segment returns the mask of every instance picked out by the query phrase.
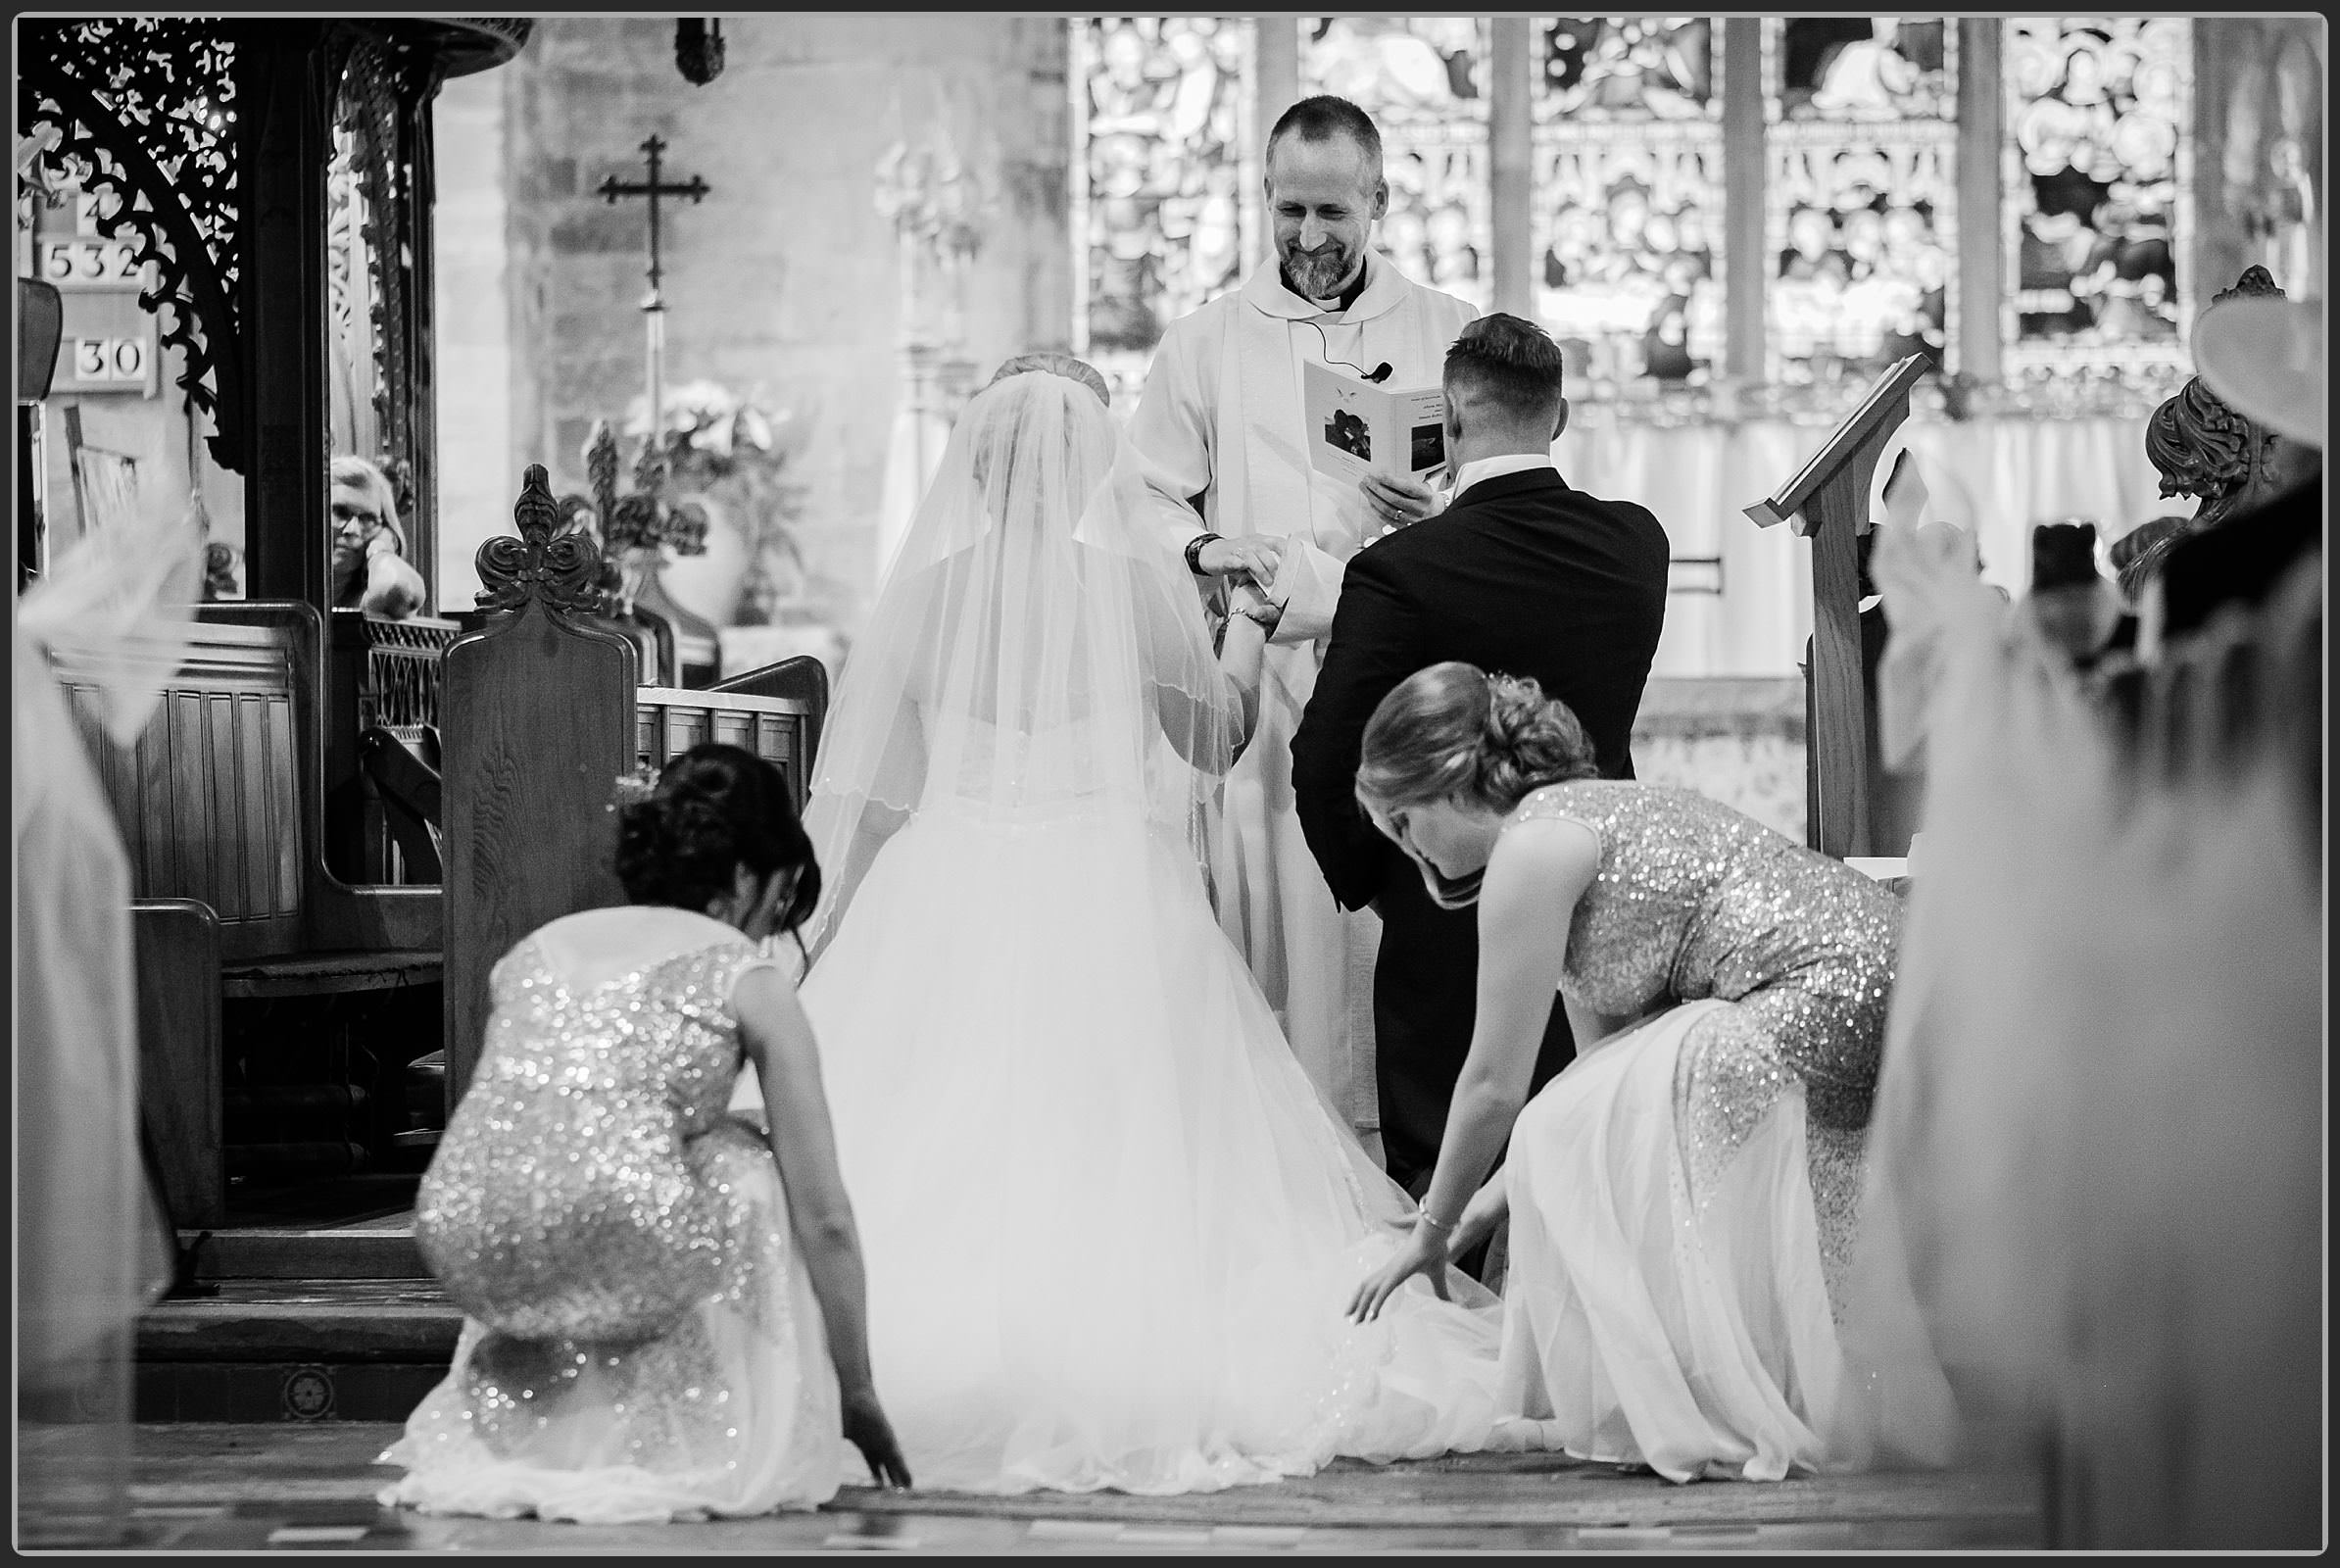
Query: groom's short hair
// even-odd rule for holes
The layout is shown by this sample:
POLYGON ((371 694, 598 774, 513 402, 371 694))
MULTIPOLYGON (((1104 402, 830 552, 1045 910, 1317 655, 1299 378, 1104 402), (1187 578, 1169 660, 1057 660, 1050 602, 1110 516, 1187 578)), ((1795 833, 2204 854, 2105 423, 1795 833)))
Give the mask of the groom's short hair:
POLYGON ((1263 169, 1271 168, 1275 147, 1289 134, 1307 142, 1320 143, 1345 136, 1361 149, 1370 185, 1383 179, 1384 156, 1382 139, 1372 118, 1357 105, 1341 97, 1327 94, 1304 98, 1293 104, 1277 120, 1265 146, 1263 169))
POLYGON ((1521 423, 1541 423, 1555 416, 1563 396, 1563 357, 1559 346, 1539 326, 1515 316, 1498 313, 1481 318, 1468 324, 1446 352, 1442 380, 1449 397, 1458 401, 1487 401, 1521 423))

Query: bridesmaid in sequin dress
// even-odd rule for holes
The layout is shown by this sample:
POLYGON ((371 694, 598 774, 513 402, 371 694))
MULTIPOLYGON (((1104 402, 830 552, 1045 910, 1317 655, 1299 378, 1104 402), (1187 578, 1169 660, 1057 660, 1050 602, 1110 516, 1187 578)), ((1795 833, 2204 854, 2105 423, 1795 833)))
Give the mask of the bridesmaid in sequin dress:
POLYGON ((765 937, 795 928, 818 898, 819 871, 778 770, 739 748, 708 744, 670 762, 653 792, 623 808, 616 865, 633 905, 561 917, 526 937, 496 966, 483 1058, 418 1191, 414 1227, 426 1262, 466 1315, 449 1377, 424 1398, 382 1460, 409 1470, 381 1498, 432 1512, 618 1524, 816 1507, 849 1476, 843 1439, 856 1443, 881 1483, 907 1485, 898 1446, 876 1397, 868 1356, 860 1248, 837 1167, 812 1035, 765 937), (744 1058, 758 1067, 771 1139, 726 1111, 744 1058))
POLYGON ((1420 671, 1384 700, 1365 735, 1357 796, 1376 825, 1415 859, 1439 903, 1479 905, 1482 948, 1479 1024, 1412 1242, 1359 1288, 1351 1311, 1366 1318, 1413 1272, 1476 1245, 1510 1213, 1503 1387, 1507 1413, 1547 1422, 1547 1441, 1586 1459, 1648 1466, 1671 1478, 1775 1479, 1844 1462, 1852 1453, 1852 1378, 1838 1339, 1860 1188, 1862 1137, 1876 1086, 1900 927, 1898 899, 1860 873, 1689 790, 1600 779, 1575 716, 1526 682, 1448 662, 1420 671), (1583 1046, 1577 1060, 1528 1102, 1529 1072, 1555 988, 1583 1046), (1504 1169, 1472 1196, 1499 1155, 1504 1169))

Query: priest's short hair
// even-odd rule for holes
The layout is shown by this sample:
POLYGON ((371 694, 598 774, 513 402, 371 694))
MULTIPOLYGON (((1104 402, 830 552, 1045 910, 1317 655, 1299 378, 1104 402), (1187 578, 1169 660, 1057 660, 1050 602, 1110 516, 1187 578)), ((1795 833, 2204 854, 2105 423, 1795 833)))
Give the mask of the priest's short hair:
POLYGON ((1371 117, 1356 104, 1339 96, 1326 94, 1304 98, 1292 105, 1277 121, 1266 143, 1263 164, 1272 159, 1276 145, 1290 133, 1309 143, 1322 143, 1343 135, 1356 143, 1363 152, 1368 166, 1377 180, 1382 177, 1384 159, 1382 138, 1371 117))

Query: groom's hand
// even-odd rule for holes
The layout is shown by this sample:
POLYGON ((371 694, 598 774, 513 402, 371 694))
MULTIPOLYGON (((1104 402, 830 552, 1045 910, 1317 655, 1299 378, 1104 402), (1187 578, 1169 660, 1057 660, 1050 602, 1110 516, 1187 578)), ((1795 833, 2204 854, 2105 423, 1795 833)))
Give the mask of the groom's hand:
POLYGON ((1405 526, 1434 514, 1439 510, 1439 498, 1428 485, 1408 476, 1394 476, 1373 471, 1359 481, 1359 489, 1383 524, 1390 528, 1405 526))
POLYGON ((1222 577, 1241 574, 1264 592, 1273 583, 1283 556, 1284 540, 1272 536, 1247 535, 1212 539, 1195 552, 1195 564, 1203 574, 1222 577))
POLYGON ((1266 598, 1264 592, 1249 584, 1240 584, 1230 596, 1230 612, 1251 620, 1272 635, 1283 613, 1283 607, 1266 598))

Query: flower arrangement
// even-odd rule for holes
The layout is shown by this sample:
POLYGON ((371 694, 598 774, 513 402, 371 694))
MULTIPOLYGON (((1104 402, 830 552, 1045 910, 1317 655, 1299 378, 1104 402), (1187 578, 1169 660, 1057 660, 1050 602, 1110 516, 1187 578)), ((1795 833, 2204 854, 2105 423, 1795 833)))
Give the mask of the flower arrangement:
POLYGON ((603 561, 599 584, 610 612, 630 616, 635 599, 646 586, 657 562, 668 547, 678 555, 705 554, 708 518, 704 507, 695 502, 668 503, 660 454, 646 442, 634 466, 632 491, 621 496, 617 491, 618 448, 606 420, 596 420, 583 451, 589 493, 564 495, 558 504, 561 529, 585 533, 597 538, 603 561))
POLYGON ((721 520, 739 533, 747 555, 738 623, 758 624, 789 617, 783 610, 834 597, 838 587, 810 570, 794 532, 804 513, 805 488, 794 471, 810 422, 765 403, 760 386, 744 398, 704 378, 664 389, 661 419, 654 436, 646 397, 635 397, 626 410, 622 435, 636 446, 629 493, 618 494, 619 438, 607 421, 597 421, 584 450, 588 493, 564 496, 561 503, 561 527, 595 535, 604 555, 603 585, 614 609, 627 613, 662 554, 704 555, 710 525, 721 520))
POLYGON ((646 398, 636 398, 627 411, 626 434, 644 441, 644 465, 656 468, 648 486, 680 508, 706 502, 738 531, 747 551, 739 623, 767 624, 788 605, 825 598, 836 587, 811 570, 795 534, 804 514, 806 487, 796 475, 811 421, 767 404, 760 385, 743 397, 712 381, 702 379, 666 388, 658 439, 652 441, 646 398))

